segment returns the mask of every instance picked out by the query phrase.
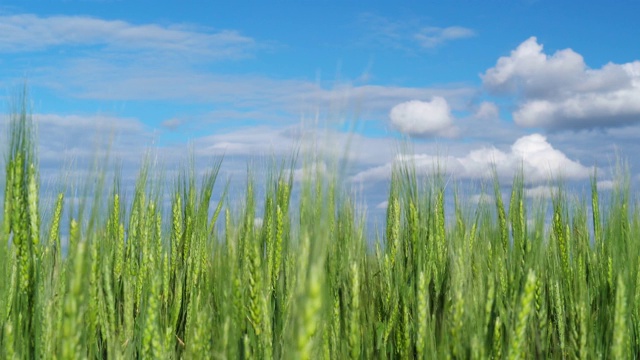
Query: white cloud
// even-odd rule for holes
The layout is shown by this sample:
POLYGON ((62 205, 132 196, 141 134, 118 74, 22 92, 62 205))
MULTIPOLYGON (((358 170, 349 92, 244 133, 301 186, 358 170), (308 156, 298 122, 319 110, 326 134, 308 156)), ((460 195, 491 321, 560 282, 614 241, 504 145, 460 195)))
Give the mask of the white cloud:
POLYGON ((617 126, 621 126, 640 121, 640 87, 636 89, 611 93, 578 94, 563 100, 532 100, 525 103, 513 114, 516 124, 527 127, 564 128, 582 129, 589 128, 603 128, 617 126))
POLYGON ((488 69, 482 76, 484 87, 491 92, 499 94, 511 94, 520 96, 521 103, 513 114, 514 121, 520 126, 529 127, 541 127, 551 129, 581 129, 602 128, 620 126, 640 121, 640 61, 622 64, 609 63, 598 69, 591 69, 586 65, 582 56, 570 49, 559 50, 551 56, 543 53, 543 47, 535 37, 531 37, 518 46, 510 55, 499 59, 495 67, 488 69))
POLYGON ((268 156, 272 155, 283 156, 291 155, 296 148, 296 145, 300 137, 296 134, 292 134, 291 128, 279 129, 263 126, 256 126, 237 129, 233 132, 223 133, 218 133, 199 137, 193 141, 196 155, 206 156, 218 154, 250 156, 257 156, 261 155, 268 156))
POLYGON ((558 177, 562 177, 566 179, 581 179, 588 178, 592 170, 575 161, 568 158, 565 154, 551 146, 543 135, 533 134, 518 139, 511 147, 510 151, 504 151, 494 148, 482 148, 470 151, 467 155, 458 157, 452 156, 443 157, 426 154, 419 154, 411 156, 401 155, 397 156, 395 161, 367 169, 353 176, 352 180, 358 182, 365 182, 383 180, 389 178, 394 163, 403 162, 413 163, 419 172, 431 172, 437 169, 441 169, 462 179, 487 178, 492 175, 492 167, 496 170, 499 178, 506 180, 511 179, 516 172, 522 167, 527 183, 539 183, 558 177))
POLYGON ((597 189, 600 190, 611 190, 615 188, 620 186, 620 185, 619 181, 615 180, 599 180, 601 181, 597 181, 597 189))
POLYGON ((363 26, 365 30, 364 38, 362 42, 375 44, 381 46, 412 52, 417 49, 432 49, 450 41, 472 37, 476 35, 475 31, 469 28, 458 26, 441 27, 429 26, 424 26, 423 21, 416 18, 399 21, 395 21, 385 17, 370 13, 365 13, 360 15, 358 20, 363 26))
POLYGON ((495 202, 495 199, 493 195, 483 193, 481 194, 475 194, 471 196, 470 196, 468 201, 472 204, 478 205, 481 204, 490 204, 495 202))
POLYGON ((578 162, 570 160, 565 154, 558 150, 553 148, 546 140, 544 136, 537 134, 522 137, 516 141, 512 147, 509 161, 517 163, 522 159, 524 167, 525 173, 530 181, 546 180, 550 177, 560 176, 572 179, 587 178, 591 173, 590 169, 582 165, 578 162))
POLYGON ((453 126, 454 117, 446 100, 442 97, 435 97, 430 101, 426 102, 417 100, 408 101, 397 105, 392 108, 389 115, 392 125, 405 134, 417 136, 431 136, 436 135, 451 136, 455 135, 456 130, 453 126))
POLYGON ((174 131, 184 123, 184 120, 179 118, 174 117, 174 118, 167 119, 161 122, 161 126, 169 130, 174 131))
POLYGON ((538 199, 547 199, 552 197, 558 191, 558 187, 554 186, 541 185, 525 189, 525 196, 529 198, 538 199))
MULTIPOLYGON (((37 152, 42 183, 44 191, 54 189, 58 191, 63 184, 69 185, 69 190, 85 185, 96 173, 90 170, 95 166, 104 167, 107 177, 113 175, 113 170, 117 168, 122 176, 123 184, 126 188, 132 184, 146 153, 151 154, 150 150, 154 144, 154 136, 151 130, 135 118, 124 118, 106 115, 69 115, 37 113, 33 117, 36 133, 37 152)), ((175 164, 178 152, 172 149, 162 153, 161 159, 167 163, 175 164)))
POLYGON ((585 71, 585 65, 581 56, 570 49, 559 51, 550 57, 542 52, 543 46, 538 43, 536 37, 531 37, 518 46, 508 57, 500 57, 495 67, 488 69, 482 77, 484 86, 494 92, 514 92, 520 90, 528 97, 532 97, 548 95, 549 91, 558 90, 567 85, 567 80, 572 84, 579 82, 581 74, 585 71))
POLYGON ((327 179, 333 174, 329 172, 326 162, 320 160, 311 163, 307 163, 302 165, 302 167, 293 170, 293 178, 294 182, 301 182, 306 179, 314 179, 317 177, 321 177, 327 179))
POLYGON ((479 90, 469 87, 435 87, 431 88, 371 85, 355 85, 347 83, 325 87, 313 81, 301 79, 278 79, 257 75, 223 75, 181 67, 173 63, 154 66, 115 63, 101 59, 85 58, 69 61, 60 66, 47 68, 31 79, 34 85, 43 85, 67 96, 85 99, 110 100, 178 100, 193 103, 217 103, 235 110, 258 110, 267 116, 284 111, 298 119, 301 113, 315 113, 317 109, 346 110, 350 112, 357 108, 355 116, 370 117, 373 112, 377 116, 386 116, 389 109, 400 102, 420 98, 445 97, 453 109, 465 108, 469 98, 477 94, 479 90))
POLYGON ((495 120, 499 118, 499 110, 496 104, 488 101, 483 101, 480 105, 474 114, 474 118, 480 120, 495 120))
POLYGON ((440 45, 448 41, 459 39, 467 38, 475 36, 475 32, 471 29, 459 26, 453 26, 444 28, 436 27, 427 27, 423 28, 416 34, 414 36, 421 46, 427 48, 432 48, 440 45))
POLYGON ((388 206, 388 201, 386 200, 379 203, 374 207, 377 209, 379 209, 386 210, 388 206))
MULTIPOLYGON (((138 120, 134 118, 124 118, 102 115, 71 115, 49 114, 34 114, 33 117, 37 132, 38 155, 40 162, 41 168, 45 169, 45 175, 58 175, 61 170, 73 163, 75 172, 87 170, 91 163, 96 159, 103 156, 107 156, 119 162, 122 167, 134 171, 127 176, 135 176, 135 168, 143 158, 146 151, 154 145, 154 138, 153 132, 138 120)), ((173 157, 165 156, 167 161, 171 161, 173 157)), ((167 155, 173 154, 168 151, 167 155)))
POLYGON ((30 14, 0 16, 0 52, 13 52, 36 51, 58 46, 104 46, 111 49, 132 50, 139 51, 144 50, 161 51, 167 53, 180 54, 183 60, 195 55, 209 59, 233 58, 247 55, 248 51, 256 46, 255 40, 231 30, 213 31, 209 29, 199 28, 182 25, 162 26, 153 24, 137 25, 118 20, 106 20, 84 16, 60 16, 42 17, 30 14))

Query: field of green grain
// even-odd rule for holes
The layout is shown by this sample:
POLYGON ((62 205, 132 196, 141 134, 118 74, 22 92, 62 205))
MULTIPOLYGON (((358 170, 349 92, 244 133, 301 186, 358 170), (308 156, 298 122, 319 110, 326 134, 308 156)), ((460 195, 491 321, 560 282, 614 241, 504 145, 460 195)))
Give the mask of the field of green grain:
POLYGON ((10 115, 9 140, 3 149, 6 163, 0 235, 0 359, 374 359, 597 358, 626 359, 640 354, 640 290, 639 263, 640 217, 624 177, 601 205, 594 175, 589 199, 580 199, 560 190, 542 206, 531 207, 525 200, 523 175, 515 176, 507 202, 503 202, 499 183, 495 181, 495 201, 472 204, 445 198, 445 180, 440 176, 418 177, 410 166, 395 168, 389 190, 386 220, 380 237, 370 240, 364 221, 344 185, 310 170, 302 183, 294 182, 291 161, 273 166, 267 178, 259 182, 249 176, 243 197, 225 196, 221 202, 212 202, 212 192, 227 185, 217 179, 220 161, 200 180, 188 168, 167 188, 156 185, 147 165, 141 168, 134 193, 124 194, 118 178, 99 181, 108 197, 94 196, 78 205, 69 202, 62 191, 51 206, 40 201, 38 165, 34 129, 25 105, 10 115), (164 211, 163 198, 171 197, 170 211, 164 211), (447 200, 454 204, 454 211, 444 211, 447 200), (300 198, 291 196, 294 187, 299 187, 300 198), (255 189, 256 183, 266 183, 266 189, 255 189))

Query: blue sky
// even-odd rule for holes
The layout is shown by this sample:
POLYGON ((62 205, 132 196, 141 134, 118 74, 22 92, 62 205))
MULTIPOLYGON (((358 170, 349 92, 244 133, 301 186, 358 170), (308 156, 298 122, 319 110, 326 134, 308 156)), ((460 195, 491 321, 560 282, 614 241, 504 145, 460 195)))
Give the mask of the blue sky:
POLYGON ((242 172, 248 159, 289 155, 295 146, 313 139, 320 151, 348 157, 350 165, 344 180, 360 187, 372 212, 384 208, 382 193, 393 164, 410 158, 422 172, 432 168, 435 162, 443 162, 449 174, 459 180, 485 179, 493 162, 501 178, 508 181, 518 166, 524 165, 531 196, 544 194, 552 177, 561 176, 572 182, 586 182, 597 163, 603 189, 611 187, 613 167, 617 154, 629 159, 633 183, 638 181, 640 124, 640 28, 637 24, 640 1, 539 1, 368 1, 248 1, 232 2, 168 1, 3 1, 0 7, 0 86, 7 104, 24 79, 28 81, 40 132, 40 155, 45 177, 64 167, 70 157, 81 163, 113 134, 112 153, 122 161, 124 170, 134 171, 146 148, 153 147, 168 164, 178 164, 185 159, 190 145, 199 160, 226 153, 224 173, 242 172), (412 143, 413 155, 399 156, 397 149, 402 138, 412 143))

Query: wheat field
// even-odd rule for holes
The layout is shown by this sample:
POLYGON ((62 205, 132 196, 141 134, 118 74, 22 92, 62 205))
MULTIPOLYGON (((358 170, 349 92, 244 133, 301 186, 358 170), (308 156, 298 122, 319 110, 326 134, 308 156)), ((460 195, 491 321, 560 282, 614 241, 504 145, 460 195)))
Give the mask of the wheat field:
POLYGON ((388 191, 388 205, 382 233, 372 240, 352 197, 340 182, 309 170, 301 183, 293 182, 293 159, 272 165, 266 180, 259 182, 249 174, 243 197, 212 201, 213 190, 226 187, 217 179, 222 160, 218 160, 201 180, 188 168, 166 188, 155 185, 148 166, 141 167, 133 194, 124 194, 118 178, 101 180, 107 196, 96 195, 75 207, 61 191, 49 208, 41 203, 38 162, 32 119, 24 105, 10 116, 9 139, 4 149, 6 163, 0 235, 0 358, 9 359, 436 359, 633 358, 640 353, 640 293, 639 260, 640 217, 624 174, 606 201, 601 201, 593 174, 590 198, 573 197, 561 189, 539 207, 526 202, 524 174, 515 175, 507 202, 503 202, 500 184, 494 180, 494 202, 463 203, 457 195, 448 200, 443 176, 419 177, 410 166, 395 167, 388 191), (444 211, 447 200, 454 204, 453 212, 444 211), (169 210, 162 205, 165 197, 171 198, 169 210), (267 183, 265 189, 256 189, 256 183, 267 183), (292 198, 295 186, 300 195, 292 198))

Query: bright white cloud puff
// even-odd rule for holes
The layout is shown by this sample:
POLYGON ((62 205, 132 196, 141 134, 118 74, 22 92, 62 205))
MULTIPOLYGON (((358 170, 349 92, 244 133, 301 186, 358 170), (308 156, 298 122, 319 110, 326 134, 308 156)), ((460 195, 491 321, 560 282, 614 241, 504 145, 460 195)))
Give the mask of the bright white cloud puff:
MULTIPOLYGON (((487 178, 491 176, 494 167, 499 177, 504 180, 511 179, 518 169, 523 169, 526 181, 530 183, 540 183, 559 177, 566 179, 586 179, 592 173, 592 169, 570 159, 562 152, 554 148, 547 141, 545 137, 539 134, 533 134, 519 138, 511 147, 510 151, 505 152, 493 147, 474 150, 464 156, 459 157, 449 156, 444 157, 425 154, 421 154, 410 156, 397 156, 395 162, 406 162, 413 163, 418 171, 429 172, 439 168, 462 179, 487 178)), ((389 179, 394 163, 387 164, 369 169, 357 174, 351 179, 358 182, 375 181, 389 179)))
POLYGON ((455 136, 456 130, 453 125, 454 119, 447 101, 441 97, 435 97, 429 102, 414 100, 401 103, 393 107, 389 115, 392 125, 404 134, 415 136, 455 136))
POLYGON ((550 56, 543 52, 543 47, 535 37, 531 37, 516 48, 509 56, 500 58, 495 67, 488 69, 482 76, 484 87, 492 93, 518 95, 522 100, 513 115, 515 123, 524 127, 537 127, 551 130, 568 129, 588 129, 613 127, 626 125, 640 121, 640 61, 622 64, 609 63, 598 69, 591 69, 586 65, 582 56, 570 49, 560 50, 550 56))

